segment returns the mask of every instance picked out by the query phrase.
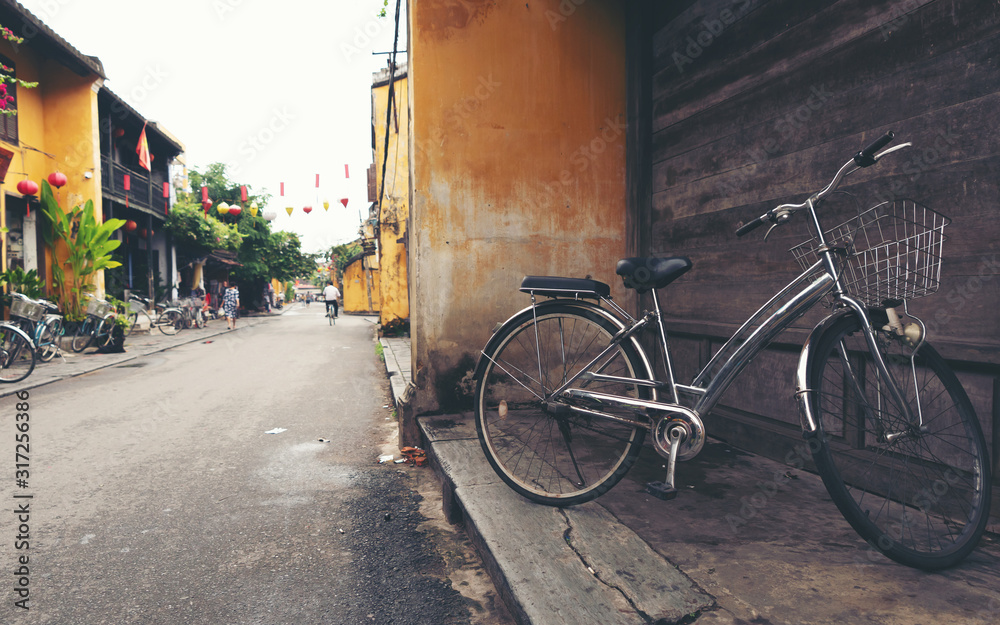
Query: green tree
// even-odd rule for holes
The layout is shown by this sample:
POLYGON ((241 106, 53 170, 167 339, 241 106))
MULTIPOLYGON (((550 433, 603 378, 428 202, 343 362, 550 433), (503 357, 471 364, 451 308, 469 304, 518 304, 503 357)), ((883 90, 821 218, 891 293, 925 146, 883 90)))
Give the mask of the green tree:
POLYGON ((326 254, 327 259, 335 260, 338 271, 341 275, 350 260, 362 252, 362 246, 356 241, 338 245, 331 247, 326 254))
POLYGON ((238 252, 242 238, 235 225, 223 223, 213 216, 206 217, 200 204, 195 203, 192 197, 183 197, 172 207, 165 224, 166 229, 170 233, 177 248, 178 260, 182 266, 215 250, 238 252))

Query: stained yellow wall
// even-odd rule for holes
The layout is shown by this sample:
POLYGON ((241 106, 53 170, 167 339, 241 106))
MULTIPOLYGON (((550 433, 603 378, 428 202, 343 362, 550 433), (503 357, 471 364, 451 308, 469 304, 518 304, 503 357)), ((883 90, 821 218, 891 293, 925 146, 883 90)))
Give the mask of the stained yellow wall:
POLYGON ((389 156, 386 162, 385 193, 382 193, 382 165, 385 153, 386 121, 389 88, 388 84, 372 88, 373 108, 373 118, 375 125, 375 144, 376 184, 381 200, 378 268, 380 279, 380 323, 384 325, 396 319, 408 319, 410 314, 407 275, 407 252, 405 244, 400 240, 405 238, 409 213, 408 124, 409 101, 406 77, 394 81, 394 114, 389 126, 389 156))
POLYGON ((524 274, 592 277, 612 284, 616 295, 624 294, 614 274, 615 263, 625 252, 625 137, 626 87, 624 4, 618 0, 559 1, 467 0, 445 3, 428 0, 409 0, 409 77, 411 112, 411 232, 410 295, 412 355, 417 388, 414 413, 464 408, 471 404, 459 381, 468 374, 495 324, 530 303, 517 289, 524 274))
MULTIPOLYGON (((82 77, 52 60, 39 61, 31 48, 30 41, 18 46, 16 53, 8 42, 1 41, 0 53, 14 61, 17 77, 40 84, 34 89, 17 88, 19 143, 14 145, 0 140, 0 145, 15 153, 0 194, 0 202, 5 202, 6 194, 21 196, 16 190, 17 183, 26 177, 40 184, 55 170, 67 175, 68 183, 55 193, 64 211, 91 198, 99 221, 103 219, 102 206, 97 94, 101 79, 95 74, 82 77), (88 172, 92 175, 89 179, 84 176, 88 172)), ((46 250, 45 268, 51 268, 52 252, 46 250)), ((97 277, 98 292, 103 292, 103 271, 97 277)), ((6 241, 4 237, 2 260, 6 270, 6 241)), ((6 212, 4 204, 0 211, 5 226, 6 212)), ((43 219, 39 219, 39 228, 44 224, 43 219)), ((61 250, 60 257, 64 259, 65 251, 61 250)), ((48 277, 51 286, 51 272, 48 277)))

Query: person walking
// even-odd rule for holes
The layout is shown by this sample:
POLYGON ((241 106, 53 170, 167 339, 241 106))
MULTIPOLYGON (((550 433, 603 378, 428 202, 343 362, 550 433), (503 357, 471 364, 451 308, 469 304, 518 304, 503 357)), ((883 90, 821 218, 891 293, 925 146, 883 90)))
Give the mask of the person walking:
POLYGON ((338 301, 341 296, 339 289, 333 285, 332 281, 329 281, 323 292, 324 299, 326 303, 327 315, 331 314, 331 307, 332 305, 334 319, 339 316, 339 305, 338 301))
POLYGON ((230 330, 236 329, 236 318, 238 313, 239 303, 239 293, 235 284, 229 286, 228 281, 224 281, 223 285, 225 289, 223 297, 222 307, 230 330))

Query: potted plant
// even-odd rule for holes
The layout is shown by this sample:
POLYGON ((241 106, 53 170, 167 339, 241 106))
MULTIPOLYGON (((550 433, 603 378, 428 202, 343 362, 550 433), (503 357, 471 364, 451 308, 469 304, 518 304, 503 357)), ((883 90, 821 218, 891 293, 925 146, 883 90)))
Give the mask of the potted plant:
POLYGON ((107 295, 106 300, 113 305, 114 309, 110 331, 110 340, 105 342, 98 336, 98 351, 102 353, 121 353, 125 351, 124 346, 128 324, 128 319, 124 302, 113 297, 107 295))

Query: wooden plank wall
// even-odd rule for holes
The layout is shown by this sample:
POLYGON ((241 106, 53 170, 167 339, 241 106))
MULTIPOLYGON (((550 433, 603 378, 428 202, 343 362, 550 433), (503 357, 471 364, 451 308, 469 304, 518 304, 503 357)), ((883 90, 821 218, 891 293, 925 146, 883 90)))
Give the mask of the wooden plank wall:
MULTIPOLYGON (((932 329, 931 339, 959 371, 991 442, 997 430, 1000 363, 1000 145, 995 134, 1000 108, 1000 8, 997 3, 966 0, 815 0, 704 0, 666 3, 653 8, 651 207, 649 211, 649 255, 689 255, 695 268, 665 291, 662 304, 669 310, 681 377, 689 379, 743 319, 798 273, 788 249, 810 237, 804 218, 775 231, 764 243, 763 228, 739 240, 734 233, 737 226, 780 202, 798 201, 824 185, 847 158, 888 129, 915 146, 847 180, 845 195, 828 205, 829 226, 857 212, 855 201, 867 207, 893 198, 910 197, 951 217, 941 291, 912 305, 932 329)), ((743 374, 709 422, 709 432, 780 460, 797 438, 798 417, 792 397, 792 372, 805 332, 822 314, 811 315, 743 374)))

